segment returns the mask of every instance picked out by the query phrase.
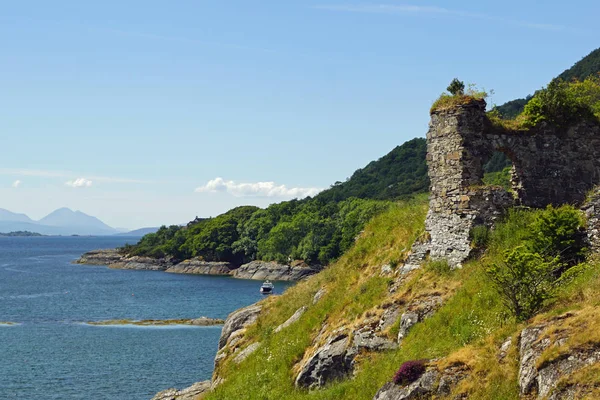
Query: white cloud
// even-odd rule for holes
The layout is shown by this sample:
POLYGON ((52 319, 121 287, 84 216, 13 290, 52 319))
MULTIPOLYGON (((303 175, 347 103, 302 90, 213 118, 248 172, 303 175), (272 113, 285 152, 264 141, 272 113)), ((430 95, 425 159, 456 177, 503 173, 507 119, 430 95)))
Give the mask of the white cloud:
POLYGON ((21 184, 22 182, 19 180, 15 180, 12 185, 13 188, 18 188, 21 184))
POLYGON ((225 192, 237 197, 271 197, 294 198, 303 198, 309 196, 314 196, 323 189, 317 188, 289 188, 284 185, 277 185, 273 182, 237 183, 233 181, 227 181, 219 177, 211 180, 203 186, 196 188, 195 192, 205 193, 206 192, 225 192))
POLYGON ((64 184, 75 188, 84 187, 91 187, 93 182, 92 181, 85 178, 76 178, 78 179, 68 181, 64 184))

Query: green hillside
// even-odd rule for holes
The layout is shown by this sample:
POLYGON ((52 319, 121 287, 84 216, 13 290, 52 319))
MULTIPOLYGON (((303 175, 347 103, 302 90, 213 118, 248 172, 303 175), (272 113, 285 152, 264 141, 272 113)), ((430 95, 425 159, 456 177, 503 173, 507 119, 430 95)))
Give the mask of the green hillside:
POLYGON ((123 247, 123 251, 128 254, 160 258, 172 257, 178 260, 200 257, 208 261, 226 261, 237 265, 257 259, 289 262, 290 258, 302 260, 310 264, 326 265, 340 256, 352 246, 356 237, 371 218, 388 209, 396 199, 427 191, 429 184, 425 159, 426 149, 425 139, 417 138, 398 146, 388 154, 357 171, 343 183, 337 183, 315 197, 281 202, 262 209, 247 206, 235 208, 214 218, 196 219, 183 227, 178 226, 162 227, 156 232, 144 236, 136 245, 123 247))
MULTIPOLYGON (((587 55, 577 62, 571 67, 560 74, 556 79, 560 79, 565 81, 582 80, 590 76, 600 74, 600 47, 587 55)), ((497 107, 497 109, 504 119, 514 119, 523 111, 525 106, 533 96, 530 95, 525 98, 515 99, 497 107)))

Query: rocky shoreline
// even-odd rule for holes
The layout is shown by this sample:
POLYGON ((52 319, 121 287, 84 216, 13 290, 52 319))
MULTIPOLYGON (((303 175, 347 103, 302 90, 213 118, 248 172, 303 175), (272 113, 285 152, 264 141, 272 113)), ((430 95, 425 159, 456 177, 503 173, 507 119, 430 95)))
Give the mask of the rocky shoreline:
POLYGON ((253 261, 238 267, 226 262, 210 262, 195 258, 179 262, 170 258, 155 259, 150 257, 130 256, 121 253, 115 249, 103 249, 99 250, 93 250, 83 254, 74 264, 105 266, 116 269, 163 271, 169 273, 210 275, 231 276, 238 279, 284 281, 295 281, 303 279, 320 271, 320 267, 312 267, 300 262, 295 262, 290 265, 285 265, 267 261, 253 261))
POLYGON ((100 326, 136 325, 137 326, 160 326, 179 325, 202 326, 209 326, 222 325, 226 322, 221 319, 216 319, 204 317, 193 319, 180 319, 158 320, 130 320, 124 319, 116 320, 94 321, 86 322, 87 325, 100 326))

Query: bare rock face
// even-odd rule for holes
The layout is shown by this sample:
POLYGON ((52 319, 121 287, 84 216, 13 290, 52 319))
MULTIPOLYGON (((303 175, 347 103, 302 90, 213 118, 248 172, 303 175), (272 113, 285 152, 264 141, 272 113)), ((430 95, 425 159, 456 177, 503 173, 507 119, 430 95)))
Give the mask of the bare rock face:
POLYGON ((76 264, 97 265, 108 265, 116 263, 121 261, 125 257, 115 249, 101 249, 99 250, 94 250, 84 253, 79 259, 75 261, 76 264))
POLYGON ((227 262, 209 262, 194 258, 195 259, 186 260, 178 264, 172 266, 166 269, 166 272, 171 273, 191 274, 212 275, 229 275, 233 268, 231 264, 227 262))
POLYGON ((390 382, 383 386, 376 394, 373 400, 402 400, 426 398, 431 396, 437 389, 436 383, 439 378, 438 370, 432 369, 427 371, 416 381, 406 386, 400 386, 390 382))
MULTIPOLYGON (((526 328, 520 334, 520 354, 519 383, 521 394, 531 396, 537 394, 537 398, 568 399, 572 398, 570 394, 572 392, 568 387, 555 391, 558 382, 560 378, 568 376, 580 369, 600 362, 600 347, 596 344, 591 344, 581 347, 572 349, 567 353, 543 363, 538 366, 540 358, 545 350, 552 347, 564 345, 568 339, 568 332, 564 331, 551 336, 546 336, 544 332, 552 325, 552 321, 526 328)), ((571 318, 574 314, 565 314, 557 319, 571 318)))
POLYGON ((187 388, 181 390, 173 389, 168 389, 164 391, 157 393, 151 400, 193 400, 201 398, 205 394, 210 391, 211 385, 211 381, 201 381, 203 382, 198 382, 187 388))
POLYGON ((274 332, 276 333, 281 331, 281 330, 286 328, 295 322, 300 319, 300 318, 304 313, 307 309, 307 308, 308 307, 304 306, 299 309, 287 320, 282 324, 277 327, 274 332))
MULTIPOLYGON (((440 372, 435 365, 429 367, 419 379, 407 385, 400 385, 390 382, 383 386, 376 394, 373 400, 398 400, 421 399, 438 398, 450 395, 455 386, 468 376, 468 370, 466 366, 462 364, 458 364, 449 367, 440 372)), ((457 398, 464 398, 465 394, 457 398)))
POLYGON ((245 359, 253 353, 260 347, 261 343, 260 342, 256 342, 251 344, 244 349, 238 352, 234 359, 233 358, 234 363, 238 364, 245 360, 245 359))
POLYGON ((173 265, 173 261, 169 259, 157 259, 149 257, 134 256, 132 257, 127 257, 122 259, 118 262, 110 264, 109 268, 117 269, 140 270, 165 271, 168 268, 173 265))
POLYGON ((220 351, 226 345, 229 339, 235 332, 245 328, 256 321, 262 308, 260 305, 253 304, 253 305, 237 310, 230 314, 225 321, 219 341, 218 348, 220 351))
MULTIPOLYGON (((218 350, 214 362, 214 368, 215 372, 212 379, 212 386, 213 390, 224 378, 218 375, 218 367, 228 355, 228 351, 235 347, 242 339, 245 328, 252 324, 257 320, 262 309, 261 305, 254 304, 235 311, 228 316, 222 330, 218 345, 218 350)), ((238 363, 242 361, 259 347, 261 343, 253 343, 244 350, 234 349, 238 352, 234 361, 238 363)))
POLYGON ((233 271, 233 277, 241 279, 245 279, 283 281, 295 281, 303 279, 318 272, 319 270, 308 266, 304 264, 293 266, 279 264, 275 262, 254 261, 243 265, 233 271))
POLYGON ((331 381, 345 377, 351 373, 353 369, 353 361, 356 354, 354 349, 351 345, 351 341, 346 333, 337 333, 330 337, 325 344, 316 350, 309 359, 304 362, 297 377, 295 382, 296 386, 306 388, 315 388, 320 387, 331 381))
POLYGON ((443 301, 441 295, 432 295, 413 300, 407 307, 406 311, 402 314, 398 336, 398 343, 401 343, 404 338, 415 324, 424 320, 433 315, 438 308, 442 305, 443 301))

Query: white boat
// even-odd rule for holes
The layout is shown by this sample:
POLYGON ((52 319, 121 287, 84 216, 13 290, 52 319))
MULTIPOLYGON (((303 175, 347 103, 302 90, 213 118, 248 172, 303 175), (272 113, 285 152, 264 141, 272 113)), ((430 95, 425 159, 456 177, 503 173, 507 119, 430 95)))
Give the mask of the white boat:
POLYGON ((269 294, 273 292, 274 290, 274 285, 268 280, 266 280, 262 285, 260 289, 260 292, 263 294, 269 294))

